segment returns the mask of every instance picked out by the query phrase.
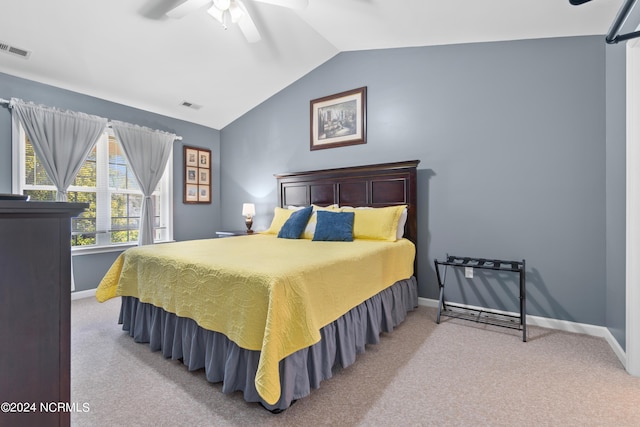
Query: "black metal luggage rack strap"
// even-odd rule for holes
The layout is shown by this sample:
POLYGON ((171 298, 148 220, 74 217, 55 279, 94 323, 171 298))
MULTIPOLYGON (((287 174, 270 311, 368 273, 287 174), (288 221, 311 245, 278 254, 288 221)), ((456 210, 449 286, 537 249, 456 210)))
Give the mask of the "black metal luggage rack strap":
POLYGON ((439 301, 437 315, 437 323, 439 324, 442 315, 508 328, 522 330, 522 340, 526 343, 526 293, 525 260, 519 261, 512 261, 493 259, 450 256, 447 254, 446 261, 434 260, 439 289, 439 301), (494 310, 473 308, 453 303, 446 303, 444 299, 444 290, 447 269, 449 266, 456 267, 466 267, 519 273, 519 315, 501 313, 494 310), (444 273, 441 277, 440 266, 444 266, 444 273))

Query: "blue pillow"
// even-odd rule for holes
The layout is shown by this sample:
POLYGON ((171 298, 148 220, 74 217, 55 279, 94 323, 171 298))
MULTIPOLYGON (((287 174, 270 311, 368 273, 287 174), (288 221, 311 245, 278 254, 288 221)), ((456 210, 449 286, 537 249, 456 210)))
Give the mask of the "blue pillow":
POLYGON ((306 227, 307 223, 313 212, 312 206, 311 206, 298 210, 291 214, 291 215, 283 225, 280 230, 277 237, 291 239, 298 239, 301 235, 306 227))
POLYGON ((315 241, 353 241, 353 234, 354 212, 343 212, 317 211, 317 221, 313 239, 315 241))

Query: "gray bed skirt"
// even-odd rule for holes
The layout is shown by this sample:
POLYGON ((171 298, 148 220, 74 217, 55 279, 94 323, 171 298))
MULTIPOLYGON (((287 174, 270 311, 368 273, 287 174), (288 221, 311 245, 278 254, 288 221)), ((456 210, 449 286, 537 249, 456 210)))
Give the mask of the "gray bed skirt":
POLYGON ((259 402, 268 409, 275 412, 288 408, 292 402, 310 394, 311 388, 318 388, 321 381, 331 378, 334 365, 338 364, 344 368, 355 362, 356 355, 365 351, 365 344, 378 344, 381 332, 390 332, 405 319, 407 313, 418 306, 417 280, 413 277, 398 282, 354 308, 335 321, 321 329, 321 341, 297 352, 280 361, 281 397, 275 405, 269 405, 261 399, 255 388, 254 379, 258 364, 260 352, 240 348, 223 334, 203 329, 190 319, 176 316, 150 304, 140 302, 136 297, 123 297, 119 321, 135 342, 148 343, 152 351, 161 351, 164 357, 182 361, 192 371, 204 368, 207 380, 213 383, 223 382, 222 391, 226 393, 242 391, 246 402, 259 402))

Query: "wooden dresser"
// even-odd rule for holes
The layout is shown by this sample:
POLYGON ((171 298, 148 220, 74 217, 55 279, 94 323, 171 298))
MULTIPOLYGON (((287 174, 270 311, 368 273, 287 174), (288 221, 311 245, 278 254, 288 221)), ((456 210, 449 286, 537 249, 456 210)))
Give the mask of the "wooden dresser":
POLYGON ((70 402, 70 303, 71 281, 71 218, 80 214, 89 205, 80 203, 9 201, 0 200, 0 346, 0 402, 3 406, 0 415, 0 425, 40 426, 69 425, 71 414, 60 405, 54 406, 50 402, 70 402))

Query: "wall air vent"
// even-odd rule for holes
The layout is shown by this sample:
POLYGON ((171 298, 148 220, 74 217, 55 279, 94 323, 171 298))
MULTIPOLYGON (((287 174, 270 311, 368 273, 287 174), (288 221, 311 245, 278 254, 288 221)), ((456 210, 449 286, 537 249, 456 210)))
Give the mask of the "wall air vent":
POLYGON ((192 103, 187 101, 183 101, 180 105, 191 109, 198 110, 202 108, 202 106, 197 104, 192 103))
POLYGON ((0 41, 0 52, 2 52, 19 56, 25 59, 28 59, 31 53, 30 51, 13 46, 10 45, 4 42, 0 41))

